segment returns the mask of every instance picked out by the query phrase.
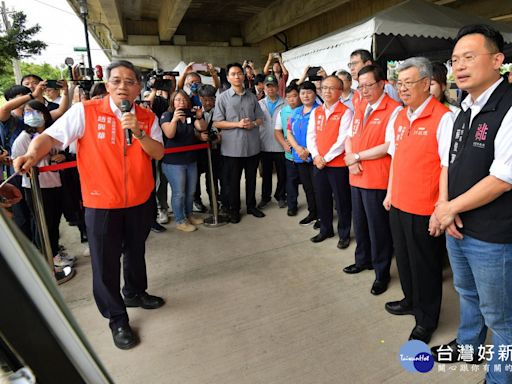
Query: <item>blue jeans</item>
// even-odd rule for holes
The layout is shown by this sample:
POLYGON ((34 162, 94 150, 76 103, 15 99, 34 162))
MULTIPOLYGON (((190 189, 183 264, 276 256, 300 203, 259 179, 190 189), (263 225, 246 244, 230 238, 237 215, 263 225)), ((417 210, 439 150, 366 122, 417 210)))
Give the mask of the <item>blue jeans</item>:
POLYGON ((462 344, 470 344, 478 352, 478 345, 484 345, 488 326, 493 333, 494 354, 492 359, 489 363, 489 371, 486 378, 487 383, 512 383, 512 372, 505 372, 505 365, 510 363, 510 356, 504 361, 499 361, 499 345, 512 346, 512 244, 501 244, 484 242, 466 235, 461 241, 447 235, 447 246, 453 274, 454 286, 460 297, 460 323, 457 335, 457 343, 462 344), (494 371, 494 364, 501 364, 501 372, 494 371))
POLYGON ((175 219, 178 224, 184 223, 186 220, 192 213, 194 194, 196 188, 197 174, 197 162, 186 164, 162 164, 162 169, 171 187, 172 196, 171 197, 171 204, 175 219))

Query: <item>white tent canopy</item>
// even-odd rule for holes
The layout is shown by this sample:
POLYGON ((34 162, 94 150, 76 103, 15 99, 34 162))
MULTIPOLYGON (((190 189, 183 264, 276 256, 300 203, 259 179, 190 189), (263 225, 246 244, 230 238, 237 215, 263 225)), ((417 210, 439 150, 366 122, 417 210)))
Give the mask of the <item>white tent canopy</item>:
POLYGON ((290 74, 289 79, 299 78, 307 65, 312 66, 322 66, 328 74, 339 69, 347 69, 350 53, 357 49, 366 49, 373 52, 376 58, 401 59, 415 55, 438 56, 445 56, 444 60, 448 58, 450 49, 457 32, 464 25, 479 23, 489 24, 501 31, 507 43, 512 43, 512 28, 502 23, 494 22, 449 8, 440 6, 420 0, 408 0, 381 12, 357 25, 350 26, 283 53, 283 60, 290 74))

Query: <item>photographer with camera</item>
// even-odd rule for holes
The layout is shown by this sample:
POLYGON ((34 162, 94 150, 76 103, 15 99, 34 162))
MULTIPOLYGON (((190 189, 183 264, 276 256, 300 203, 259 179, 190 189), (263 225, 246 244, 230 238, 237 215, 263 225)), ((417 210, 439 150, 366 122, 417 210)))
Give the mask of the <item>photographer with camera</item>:
POLYGON ((256 72, 255 74, 254 64, 252 60, 245 60, 242 66, 244 70, 245 75, 244 82, 244 88, 256 94, 255 84, 255 80, 256 72))
MULTIPOLYGON (((182 152, 166 154, 163 159, 162 169, 168 180, 172 190, 171 204, 175 216, 177 229, 186 232, 196 231, 198 225, 203 224, 203 219, 192 215, 193 201, 197 178, 197 151, 182 152)), ((160 121, 161 127, 166 137, 165 148, 173 148, 196 144, 200 137, 200 133, 207 131, 207 125, 203 117, 203 112, 201 108, 193 107, 190 99, 184 90, 178 90, 171 95, 169 111, 163 114, 160 121)))
MULTIPOLYGON (((147 74, 149 79, 147 83, 151 90, 141 103, 141 107, 149 107, 156 115, 160 119, 163 113, 169 109, 169 97, 176 88, 176 77, 180 72, 168 71, 163 71, 160 69, 147 74)), ((168 197, 167 189, 168 181, 162 169, 162 160, 153 160, 153 173, 155 181, 155 192, 157 209, 155 215, 151 228, 152 232, 159 233, 163 232, 167 229, 161 225, 169 223, 169 217, 168 212, 169 206, 167 201, 168 197)))
POLYGON ((288 72, 282 61, 280 53, 269 53, 267 61, 264 68, 264 75, 267 76, 272 73, 277 79, 278 81, 278 95, 283 98, 285 97, 285 92, 286 86, 288 79, 288 72))
POLYGON ((38 76, 33 74, 29 74, 22 77, 21 84, 22 85, 30 89, 30 99, 34 99, 44 104, 50 112, 53 121, 55 121, 67 111, 69 107, 69 92, 66 80, 44 80, 38 76), (47 85, 53 88, 59 88, 61 91, 61 96, 60 105, 56 103, 47 101, 43 95, 48 87, 47 85))
MULTIPOLYGON (((210 144, 213 178, 217 191, 220 195, 220 200, 223 207, 227 207, 229 203, 228 203, 226 191, 226 185, 225 181, 222 177, 222 159, 220 149, 221 136, 219 132, 213 124, 213 119, 216 96, 216 91, 214 87, 210 85, 202 85, 199 89, 198 93, 201 100, 204 118, 207 124, 207 132, 201 132, 201 141, 208 141, 210 144)), ((207 166, 206 171, 206 187, 210 202, 210 210, 213 211, 212 203, 213 199, 213 192, 209 182, 211 175, 207 166)))

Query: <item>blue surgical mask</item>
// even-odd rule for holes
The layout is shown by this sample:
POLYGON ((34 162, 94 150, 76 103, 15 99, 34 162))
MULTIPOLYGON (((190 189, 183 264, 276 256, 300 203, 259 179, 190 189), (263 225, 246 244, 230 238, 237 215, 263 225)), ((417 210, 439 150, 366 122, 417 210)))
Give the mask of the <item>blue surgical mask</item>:
POLYGON ((24 123, 29 126, 33 128, 38 128, 44 125, 45 121, 43 116, 40 112, 32 111, 26 111, 28 112, 24 112, 23 119, 24 123))
POLYGON ((190 89, 192 93, 197 93, 198 90, 200 85, 199 83, 193 83, 190 85, 190 89))

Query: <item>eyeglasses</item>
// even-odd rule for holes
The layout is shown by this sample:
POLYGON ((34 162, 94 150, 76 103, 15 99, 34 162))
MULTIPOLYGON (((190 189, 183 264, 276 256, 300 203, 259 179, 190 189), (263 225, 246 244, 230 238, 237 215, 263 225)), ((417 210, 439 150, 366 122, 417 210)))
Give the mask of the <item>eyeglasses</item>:
POLYGON ((477 56, 488 55, 492 55, 497 53, 499 52, 488 52, 490 53, 486 53, 474 54, 470 53, 466 54, 461 57, 454 56, 448 61, 449 65, 453 66, 473 63, 476 59, 477 56))
POLYGON ((349 69, 353 68, 358 64, 362 63, 362 61, 355 61, 347 63, 347 65, 349 69))
POLYGON ((403 87, 407 89, 407 90, 412 88, 415 84, 421 81, 427 77, 423 77, 415 81, 410 81, 400 82, 400 81, 396 83, 396 88, 399 90, 403 87))
POLYGON ((324 91, 332 91, 341 89, 339 87, 329 86, 321 86, 321 90, 324 91))
POLYGON ((136 80, 132 79, 126 79, 122 80, 117 78, 115 78, 108 81, 111 84, 116 87, 120 86, 122 82, 125 86, 132 87, 139 84, 138 83, 136 80))
POLYGON ((362 84, 357 87, 357 90, 360 91, 370 89, 376 84, 378 83, 376 82, 369 84, 364 84, 364 85, 362 84))

